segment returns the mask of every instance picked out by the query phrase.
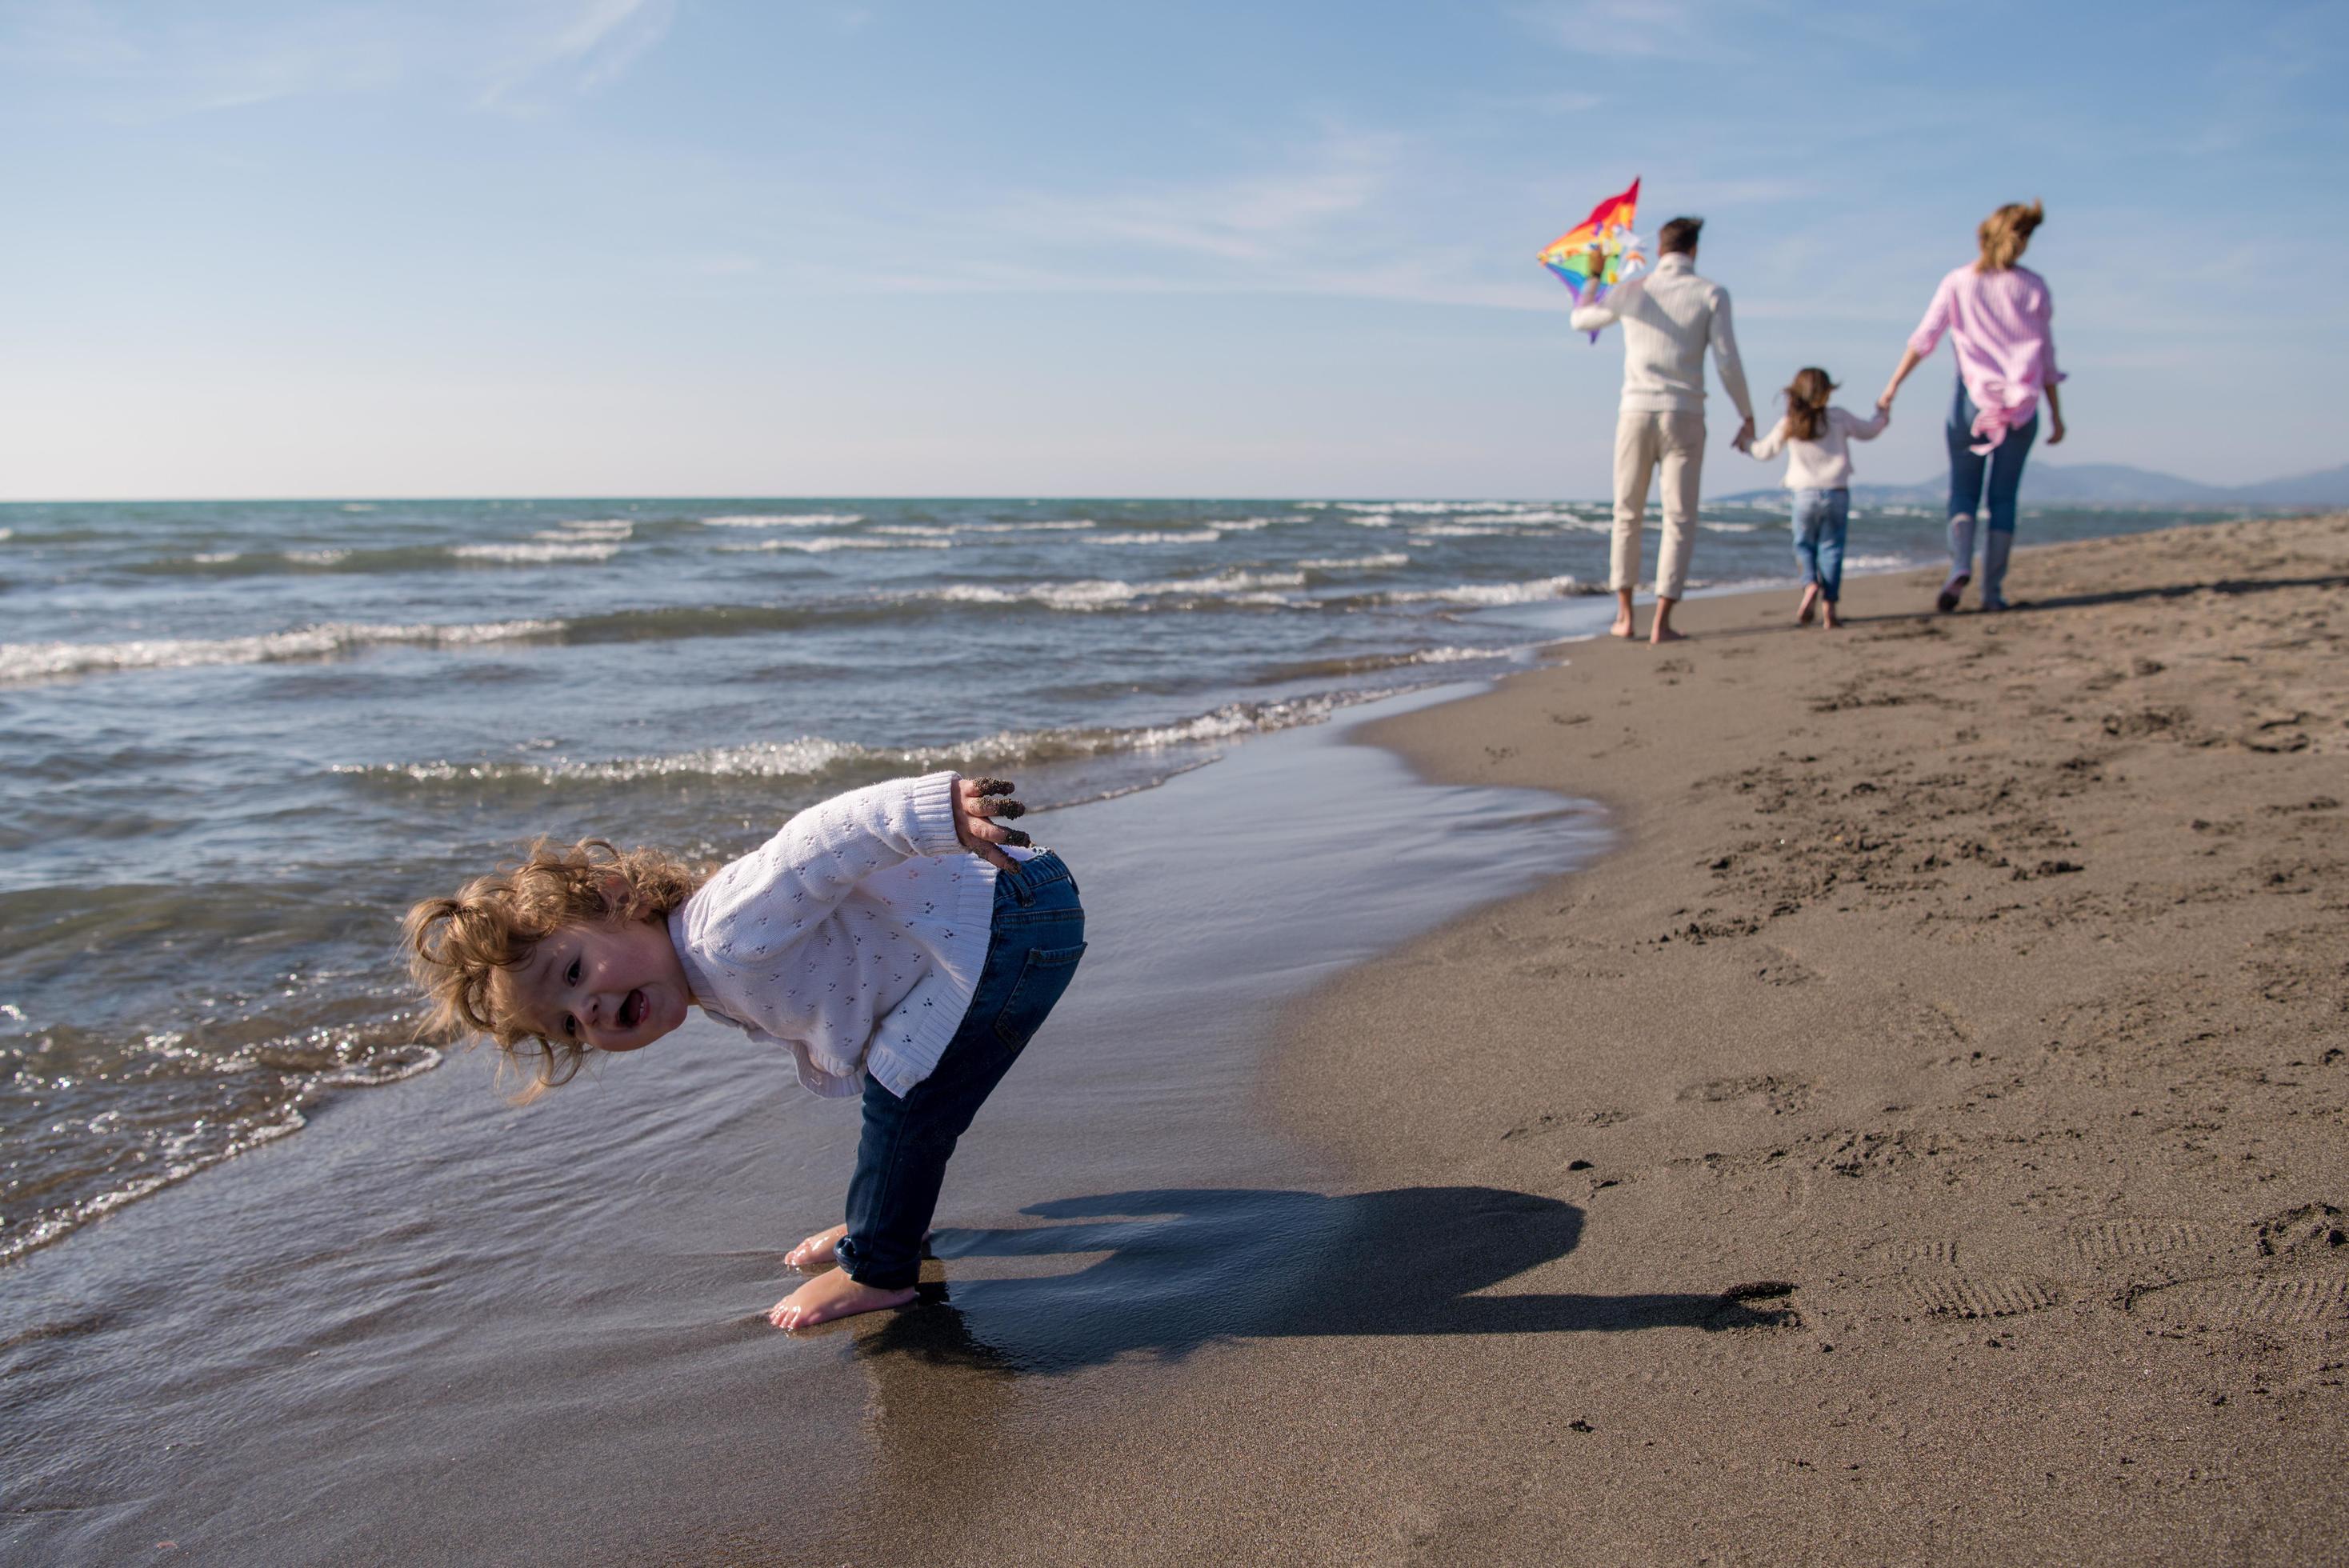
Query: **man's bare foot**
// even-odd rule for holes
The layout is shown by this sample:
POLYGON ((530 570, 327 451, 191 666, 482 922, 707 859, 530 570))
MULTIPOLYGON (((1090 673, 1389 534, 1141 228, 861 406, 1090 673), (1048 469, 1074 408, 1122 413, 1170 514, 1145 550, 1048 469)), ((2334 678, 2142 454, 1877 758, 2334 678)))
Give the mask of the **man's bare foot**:
POLYGON ((1611 624, 1609 630, 1611 635, 1630 640, 1637 635, 1631 616, 1627 613, 1620 613, 1611 624))
POLYGON ((1650 639, 1651 645, 1658 645, 1686 639, 1686 634, 1671 628, 1668 624, 1660 617, 1651 629, 1650 639))
MULTIPOLYGON (((1807 626, 1812 623, 1820 597, 1820 589, 1816 583, 1805 585, 1798 608, 1796 621, 1797 626, 1807 626)), ((1833 612, 1831 605, 1827 611, 1831 620, 1833 612)))
POLYGON ((1837 605, 1833 601, 1824 603, 1822 625, 1824 630, 1831 631, 1839 629, 1843 624, 1837 611, 1837 605))
POLYGON ((809 1236, 787 1253, 784 1260, 787 1266, 804 1272, 831 1267, 837 1264, 837 1243, 846 1235, 847 1226, 843 1223, 809 1236))
POLYGON ((771 1324, 787 1332, 806 1329, 829 1321, 858 1314, 903 1306, 916 1298, 915 1288, 883 1289, 860 1284, 844 1271, 835 1270, 816 1275, 776 1305, 768 1315, 771 1324))

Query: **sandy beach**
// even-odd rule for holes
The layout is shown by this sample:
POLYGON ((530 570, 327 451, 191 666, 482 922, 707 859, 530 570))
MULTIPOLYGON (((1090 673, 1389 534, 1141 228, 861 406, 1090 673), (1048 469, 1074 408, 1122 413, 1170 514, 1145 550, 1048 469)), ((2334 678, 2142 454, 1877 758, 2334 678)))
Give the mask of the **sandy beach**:
POLYGON ((1288 1012, 1264 1098, 1282 1123, 1340 1161, 1361 1195, 1349 1246, 1266 1261, 1298 1270, 1291 1332, 1209 1335, 1176 1377, 1129 1387, 1107 1419, 1036 1403, 969 1450, 950 1403, 933 1408, 922 1496, 879 1499, 821 1561, 1082 1562, 2310 1562, 2337 1552, 2349 1435, 2349 907, 2343 882, 2349 704, 2340 680, 2349 517, 2245 522, 2033 551, 2018 558, 2013 614, 1932 618, 1921 574, 1850 583, 1847 632, 1792 634, 1786 592, 1692 602, 1684 645, 1577 645, 1568 661, 1377 731, 1436 779, 1541 787, 1605 800, 1620 841, 1609 858, 1335 979, 1288 1012))

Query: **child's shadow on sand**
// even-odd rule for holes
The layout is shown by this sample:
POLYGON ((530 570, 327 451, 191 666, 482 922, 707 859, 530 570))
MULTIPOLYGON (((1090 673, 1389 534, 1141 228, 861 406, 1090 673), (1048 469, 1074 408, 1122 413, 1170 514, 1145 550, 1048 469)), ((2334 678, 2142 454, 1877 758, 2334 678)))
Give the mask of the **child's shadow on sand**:
POLYGON ((1789 1326, 1800 1320, 1786 1305, 1767 1304, 1792 1287, 1762 1284, 1704 1295, 1475 1295, 1569 1253, 1580 1236, 1582 1212, 1561 1201, 1487 1187, 1411 1188, 1331 1197, 1310 1192, 1220 1189, 1143 1191, 1046 1202, 1024 1212, 1061 1222, 1019 1229, 937 1231, 932 1251, 947 1261, 987 1257, 1106 1253, 1081 1269, 1030 1277, 958 1279, 924 1289, 928 1302, 893 1316, 859 1344, 864 1355, 902 1355, 1008 1374, 1067 1372, 1137 1353, 1174 1360, 1218 1339, 1293 1336, 1513 1334, 1692 1326, 1711 1330, 1789 1326))

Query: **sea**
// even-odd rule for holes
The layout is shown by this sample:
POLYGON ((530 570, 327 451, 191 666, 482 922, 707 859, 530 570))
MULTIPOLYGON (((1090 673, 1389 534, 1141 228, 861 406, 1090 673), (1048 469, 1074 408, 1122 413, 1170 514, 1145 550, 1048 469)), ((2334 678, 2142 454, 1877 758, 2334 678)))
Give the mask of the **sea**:
MULTIPOLYGON (((604 836, 717 859, 743 851, 810 801, 874 779, 944 768, 1014 777, 1039 807, 1102 799, 1160 785, 1263 733, 1319 724, 1355 705, 1526 667, 1602 608, 1609 511, 1590 500, 714 499, 710 500, 358 500, 0 506, 0 1266, 243 1152, 294 1134, 338 1097, 395 1093, 444 1057, 420 1041, 396 944, 407 904, 493 866, 535 836, 604 836)), ((1707 507, 1694 558, 1698 589, 1786 580, 1792 564, 1778 508, 1707 507)), ((1854 516, 1849 570, 1891 569, 1934 558, 1941 529, 1929 512, 1898 507, 1854 516)), ((2024 539, 2049 542, 2192 521, 2178 511, 2030 511, 2024 539)))

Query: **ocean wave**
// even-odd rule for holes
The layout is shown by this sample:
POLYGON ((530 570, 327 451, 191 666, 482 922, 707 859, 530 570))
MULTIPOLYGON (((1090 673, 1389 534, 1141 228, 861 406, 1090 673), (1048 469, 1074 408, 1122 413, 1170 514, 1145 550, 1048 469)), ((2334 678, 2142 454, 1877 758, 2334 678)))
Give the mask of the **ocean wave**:
POLYGON ((1291 681, 1371 675, 1414 667, 1477 662, 1524 662, 1534 656, 1543 645, 1530 644, 1496 647, 1445 645, 1402 653, 1366 654, 1306 661, 1273 666, 1252 678, 1259 685, 1284 684, 1291 681))
POLYGON ((949 603, 997 604, 1034 603, 1059 610, 1085 612, 1123 608, 1155 599, 1218 599, 1226 603, 1288 604, 1294 602, 1265 591, 1304 586, 1303 572, 1253 573, 1235 570, 1199 577, 1133 583, 1123 580, 1086 580, 1008 588, 978 583, 958 583, 928 591, 921 596, 949 603))
POLYGON ((560 539, 572 538, 614 540, 625 541, 632 536, 636 523, 631 520, 612 519, 608 520, 579 520, 562 522, 555 529, 541 531, 535 536, 541 539, 560 539))
POLYGON ((1075 531, 1091 530, 1096 526, 1092 520, 1064 519, 1021 522, 971 523, 957 525, 957 532, 999 534, 1009 533, 1075 531))
POLYGON ((953 541, 926 538, 874 538, 863 536, 821 536, 810 539, 788 538, 769 539, 748 544, 720 544, 714 547, 718 552, 730 553, 793 552, 819 554, 844 550, 954 549, 953 541))
POLYGON ((704 526, 742 528, 798 527, 848 525, 863 521, 863 514, 819 512, 802 514, 733 514, 708 517, 698 520, 704 526))
POLYGON ((1415 542, 1449 538, 1495 537, 1513 534, 1515 531, 1506 527, 1483 526, 1462 523, 1413 524, 1410 537, 1415 542))
POLYGON ((1604 590, 1583 583, 1569 574, 1522 582, 1485 584, 1462 584, 1429 590, 1398 590, 1373 596, 1373 602, 1386 603, 1440 603, 1464 606, 1487 607, 1535 603, 1553 598, 1588 595, 1604 590))
POLYGON ((1300 570, 1313 571, 1372 570, 1403 566, 1410 563, 1413 557, 1406 552, 1383 552, 1361 556, 1344 557, 1309 558, 1293 563, 1300 570))
POLYGON ((1727 533, 1744 533, 1757 531, 1763 525, 1754 522, 1700 521, 1699 527, 1704 531, 1727 533))
POLYGON ((454 647, 548 636, 564 629, 563 621, 517 620, 471 624, 381 624, 327 623, 284 632, 225 638, 163 638, 100 643, 0 644, 0 685, 109 672, 256 664, 329 657, 371 645, 419 645, 454 647))
POLYGON ((483 561, 504 564, 545 564, 560 562, 598 562, 611 559, 621 549, 619 543, 605 542, 557 542, 542 539, 537 542, 469 543, 450 547, 450 552, 459 560, 483 561))
MULTIPOLYGON (((644 756, 581 759, 458 761, 337 765, 332 773, 362 781, 396 784, 503 784, 543 789, 690 779, 791 780, 830 787, 855 780, 952 769, 967 771, 1169 749, 1321 722, 1346 707, 1388 692, 1334 693, 1277 700, 1235 702, 1166 723, 1134 727, 1076 727, 1001 731, 957 743, 930 747, 880 748, 814 736, 644 756)), ((1433 650, 1398 663, 1444 663, 1500 655, 1465 650, 1433 650)))
POLYGON ((1213 542, 1221 538, 1221 531, 1215 528, 1194 531, 1143 531, 1089 535, 1084 542, 1090 545, 1155 545, 1213 542))

